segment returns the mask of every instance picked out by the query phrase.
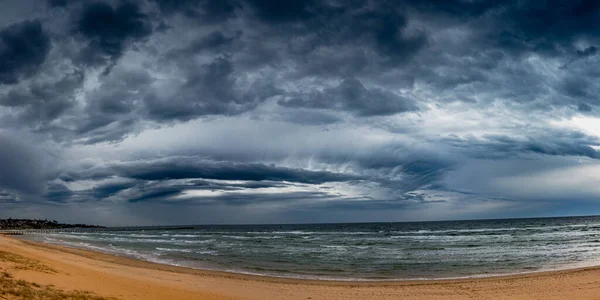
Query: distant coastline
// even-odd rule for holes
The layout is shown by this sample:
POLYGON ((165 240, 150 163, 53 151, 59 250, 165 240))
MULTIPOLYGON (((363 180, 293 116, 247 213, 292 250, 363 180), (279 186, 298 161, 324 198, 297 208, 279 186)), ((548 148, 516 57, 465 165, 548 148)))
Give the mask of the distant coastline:
POLYGON ((7 219, 0 219, 0 230, 12 230, 35 229, 53 229, 76 228, 105 228, 104 226, 83 224, 72 224, 60 223, 54 220, 40 219, 15 219, 9 218, 7 219))

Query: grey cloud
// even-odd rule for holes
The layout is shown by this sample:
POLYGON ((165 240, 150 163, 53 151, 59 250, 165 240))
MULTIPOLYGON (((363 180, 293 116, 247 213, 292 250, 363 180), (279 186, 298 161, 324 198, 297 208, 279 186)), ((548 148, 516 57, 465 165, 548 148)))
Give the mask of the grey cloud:
POLYGON ((472 23, 471 32, 475 33, 477 48, 483 46, 483 51, 488 47, 498 48, 516 57, 530 53, 552 56, 562 55, 570 51, 575 52, 574 42, 579 38, 595 40, 597 33, 597 20, 596 15, 600 7, 593 1, 575 1, 558 4, 554 3, 534 1, 518 1, 509 0, 505 1, 483 2, 448 1, 442 4, 432 1, 423 1, 412 3, 419 11, 438 16, 442 24, 451 25, 472 23))
MULTIPOLYGON (((221 191, 229 192, 226 195, 206 197, 188 197, 177 199, 176 203, 187 203, 191 202, 202 203, 217 203, 221 201, 229 202, 228 199, 244 197, 236 192, 248 189, 252 190, 262 188, 284 187, 289 185, 284 183, 268 181, 235 183, 219 181, 210 181, 194 179, 192 180, 168 180, 161 183, 153 182, 139 182, 135 185, 128 188, 130 192, 125 195, 120 195, 126 197, 128 203, 145 202, 160 202, 160 201, 173 203, 172 198, 177 196, 181 196, 185 191, 196 190, 221 191), (201 202, 197 200, 201 198, 201 202)), ((254 193, 255 196, 270 197, 262 193, 254 193)), ((252 193, 244 193, 249 197, 248 200, 256 198, 252 197, 252 193)))
POLYGON ((234 16, 236 10, 239 6, 235 1, 225 0, 221 1, 201 0, 183 0, 179 1, 161 0, 152 0, 157 3, 161 11, 166 14, 170 14, 179 13, 200 23, 212 23, 226 20, 234 16))
POLYGON ((405 62, 409 61, 417 52, 427 44, 427 39, 424 33, 413 33, 411 36, 404 32, 407 22, 406 18, 400 15, 394 14, 387 14, 377 15, 367 15, 363 17, 365 23, 373 23, 373 28, 367 28, 368 31, 373 30, 377 47, 381 53, 387 56, 392 63, 405 62))
MULTIPOLYGON (((234 199, 241 200, 246 194, 249 201, 257 201, 257 198, 264 197, 269 197, 274 201, 280 200, 273 195, 259 192, 248 193, 248 191, 267 188, 281 188, 293 185, 293 184, 274 181, 238 181, 234 182, 217 180, 189 179, 168 179, 162 180, 148 181, 144 180, 124 181, 101 184, 91 189, 74 192, 65 191, 65 197, 56 197, 62 201, 89 201, 90 197, 100 200, 108 198, 119 199, 130 203, 145 202, 189 203, 189 202, 206 203, 218 203, 223 200, 226 204, 232 204, 234 199), (226 194, 208 197, 190 197, 180 198, 174 201, 174 197, 181 196, 185 191, 200 190, 228 192, 226 194), (243 195, 239 193, 244 191, 243 195)), ((285 193, 279 193, 280 197, 285 193)))
POLYGON ((521 5, 515 4, 505 11, 503 15, 512 32, 520 39, 532 45, 534 50, 543 53, 553 54, 558 52, 561 46, 571 47, 576 38, 592 38, 598 34, 598 24, 597 14, 600 9, 600 5, 594 1, 574 1, 556 5, 532 2, 521 5))
POLYGON ((48 6, 52 8, 61 7, 66 7, 71 4, 76 3, 77 3, 77 0, 47 0, 48 6))
POLYGON ((207 190, 215 191, 216 190, 229 191, 251 189, 272 188, 285 187, 290 185, 290 183, 286 183, 279 181, 271 181, 267 180, 259 181, 239 181, 233 182, 214 180, 193 179, 191 180, 185 180, 184 184, 179 183, 170 186, 179 186, 182 190, 186 189, 207 190))
POLYGON ((62 172, 58 174, 57 178, 65 182, 69 183, 76 182, 82 180, 92 180, 96 181, 109 178, 115 175, 105 168, 93 167, 88 167, 77 170, 70 170, 62 172))
POLYGON ((565 102, 572 102, 574 106, 582 102, 586 102, 591 104, 595 104, 599 103, 599 99, 595 96, 600 90, 600 86, 596 84, 594 78, 589 78, 577 76, 566 76, 563 80, 557 84, 556 89, 560 94, 560 95, 569 100, 562 100, 565 102))
POLYGON ((122 55, 129 44, 142 39, 148 36, 152 33, 152 28, 147 16, 141 10, 137 3, 129 2, 125 2, 120 4, 115 8, 108 4, 103 2, 95 2, 86 4, 81 16, 78 20, 77 25, 77 29, 83 36, 89 40, 87 45, 84 49, 80 58, 84 63, 89 65, 108 64, 106 72, 109 72, 111 68, 122 55))
POLYGON ((29 122, 28 125, 36 124, 38 121, 42 123, 56 119, 74 104, 74 92, 79 89, 85 77, 82 72, 66 73, 62 78, 58 78, 54 81, 33 81, 29 84, 24 86, 18 86, 11 89, 5 94, 0 96, 0 105, 18 108, 21 108, 21 117, 23 121, 29 122))
POLYGON ((480 16, 491 10, 496 9, 510 3, 511 1, 494 1, 490 2, 486 1, 473 1, 451 0, 447 1, 425 0, 426 1, 411 2, 410 5, 414 5, 419 11, 450 17, 460 21, 466 20, 480 16))
POLYGON ((51 201, 54 202, 68 202, 70 197, 74 194, 68 187, 63 184, 57 183, 50 183, 47 188, 44 197, 45 195, 45 200, 51 201))
POLYGON ((591 56, 596 55, 598 51, 597 47, 593 46, 591 46, 581 50, 577 50, 577 55, 582 58, 585 58, 591 56))
POLYGON ((100 199, 104 199, 119 193, 120 192, 136 186, 136 182, 121 182, 117 183, 108 183, 97 186, 92 189, 91 193, 95 198, 100 199))
POLYGON ((283 2, 277 2, 265 0, 251 0, 247 1, 254 10, 257 16, 262 20, 266 22, 278 23, 299 21, 308 19, 313 15, 310 10, 318 2, 310 0, 295 0, 283 2))
POLYGON ((187 202, 202 204, 202 203, 207 204, 220 203, 231 206, 244 206, 250 204, 258 204, 281 203, 282 198, 284 202, 291 203, 298 201, 308 201, 309 203, 313 200, 317 199, 322 200, 328 200, 333 199, 337 196, 324 192, 311 192, 307 191, 305 192, 292 192, 271 194, 257 193, 229 193, 226 195, 212 197, 212 199, 200 198, 192 198, 186 201, 187 202))
POLYGON ((257 188, 274 187, 281 187, 290 186, 288 184, 269 182, 259 182, 260 186, 252 182, 241 183, 243 184, 217 182, 212 181, 201 184, 192 184, 195 182, 180 183, 172 182, 165 184, 165 182, 159 183, 154 182, 141 184, 129 190, 127 195, 123 195, 128 203, 136 203, 140 202, 151 203, 169 203, 173 205, 187 205, 191 203, 198 205, 212 205, 241 206, 251 204, 262 204, 277 203, 283 201, 289 203, 293 203, 297 201, 311 201, 317 199, 335 199, 337 195, 324 190, 320 191, 273 192, 267 193, 256 191, 257 188), (199 190, 218 191, 222 193, 209 196, 202 196, 184 195, 185 191, 199 190))
MULTIPOLYGON (((360 48, 367 45, 382 57, 386 64, 396 65, 408 61, 426 46, 427 38, 424 32, 417 31, 407 32, 407 18, 400 10, 400 6, 381 3, 376 6, 357 1, 348 2, 343 6, 324 1, 296 1, 278 2, 258 0, 248 0, 247 4, 261 21, 277 28, 284 38, 291 33, 305 40, 305 44, 295 49, 305 49, 298 54, 307 54, 324 46, 338 46, 356 47, 360 48), (281 30, 278 26, 284 26, 281 30)), ((349 65, 354 63, 348 60, 349 65)))
POLYGON ((144 100, 148 115, 152 119, 160 121, 180 120, 184 121, 207 115, 235 115, 250 110, 266 99, 276 95, 279 91, 267 83, 256 82, 247 90, 241 90, 236 85, 235 65, 226 57, 218 57, 209 63, 198 66, 194 64, 188 64, 186 71, 186 82, 180 85, 175 94, 164 97, 154 94, 148 94, 144 100))
POLYGON ((524 150, 547 155, 579 156, 582 156, 591 158, 596 159, 600 158, 600 153, 589 145, 574 145, 570 143, 556 142, 549 143, 545 142, 537 141, 539 142, 531 142, 526 144, 524 150))
POLYGON ((145 94, 152 92, 151 84, 155 81, 146 70, 128 70, 117 68, 112 71, 110 75, 103 76, 100 86, 96 89, 85 94, 87 101, 84 111, 86 117, 80 119, 74 132, 80 137, 79 141, 85 143, 89 144, 107 141, 115 142, 120 140, 132 132, 138 119, 136 110, 145 94))
POLYGON ((324 125, 336 123, 342 121, 342 118, 334 114, 311 110, 299 110, 295 110, 281 113, 280 117, 282 120, 298 124, 311 125, 324 125))
POLYGON ((145 193, 144 194, 134 198, 129 199, 128 202, 133 203, 152 200, 161 199, 167 197, 171 197, 180 194, 180 191, 176 190, 165 190, 163 191, 153 191, 145 193))
POLYGON ((567 63, 562 66, 561 65, 561 69, 565 69, 571 64, 579 60, 580 60, 596 55, 598 51, 597 47, 593 46, 590 46, 582 50, 577 50, 576 53, 575 57, 571 58, 567 63))
POLYGON ((182 49, 177 49, 170 54, 170 58, 174 58, 176 59, 181 56, 187 57, 201 54, 207 51, 216 53, 231 52, 232 44, 238 40, 242 34, 240 30, 235 33, 226 35, 220 31, 213 31, 191 43, 191 44, 182 49))
POLYGON ((584 103, 580 103, 577 108, 579 111, 584 112, 590 112, 592 111, 592 107, 589 105, 584 103))
POLYGON ((342 49, 335 47, 321 47, 305 54, 298 65, 298 77, 313 76, 316 74, 324 78, 328 78, 351 77, 365 74, 376 70, 370 70, 370 58, 365 50, 348 47, 342 49))
POLYGON ((488 135, 481 139, 470 138, 466 139, 450 138, 445 141, 456 147, 464 148, 474 155, 479 158, 515 158, 532 153, 553 156, 577 156, 588 157, 594 159, 600 158, 600 153, 591 146, 600 145, 598 140, 576 132, 564 132, 556 131, 553 136, 540 135, 535 138, 531 137, 520 138, 501 135, 488 135))
POLYGON ((19 198, 17 194, 2 190, 0 190, 0 203, 13 203, 19 201, 19 198))
POLYGON ((39 154, 30 146, 25 143, 18 140, 15 136, 11 136, 0 133, 0 169, 0 188, 18 193, 29 194, 39 194, 43 192, 45 187, 45 176, 42 161, 39 154))
POLYGON ((289 107, 306 107, 347 111, 352 112, 358 116, 369 117, 367 116, 386 115, 418 110, 417 105, 411 100, 405 97, 397 95, 393 93, 376 88, 367 89, 358 79, 350 78, 343 81, 337 86, 325 89, 323 92, 317 92, 290 99, 279 101, 279 104, 289 107))
POLYGON ((44 62, 47 56, 51 46, 50 39, 44 30, 41 23, 37 20, 25 21, 11 25, 0 30, 0 84, 14 84, 18 82, 23 78, 27 78, 33 76, 39 69, 44 62))
POLYGON ((189 158, 143 163, 129 163, 111 167, 120 176, 133 179, 153 181, 161 180, 184 179, 200 178, 205 179, 228 180, 261 181, 284 181, 314 184, 354 180, 360 179, 360 177, 355 175, 341 174, 322 171, 313 171, 275 166, 258 163, 247 164, 226 162, 216 162, 206 161, 189 158))
MULTIPOLYGON (((68 0, 51 0, 33 16, 15 16, 0 32, 0 126, 7 132, 27 132, 41 148, 53 147, 68 156, 53 176, 36 172, 28 178, 16 171, 16 179, 0 172, 1 200, 40 203, 42 198, 58 206, 111 205, 119 209, 167 205, 236 206, 282 203, 282 214, 308 215, 341 210, 358 214, 363 208, 402 213, 416 206, 440 205, 449 192, 469 205, 486 200, 485 189, 476 190, 482 194, 452 190, 444 180, 470 159, 491 159, 508 164, 517 160, 559 160, 568 164, 598 160, 599 138, 573 130, 557 130, 556 123, 570 124, 572 117, 596 118, 600 91, 597 50, 599 5, 592 1, 574 1, 557 4, 531 1, 360 1, 164 0, 79 2, 68 0), (184 197, 187 191, 218 191, 214 197, 184 197), (292 190, 284 193, 262 193, 262 188, 292 190), (167 131, 169 143, 163 144, 165 126, 182 131, 167 131), (337 192, 346 187, 358 196, 345 196, 337 192), (83 182, 89 189, 68 189, 83 182)), ((8 169, 31 170, 36 167, 25 162, 41 159, 11 138, 0 152, 0 163, 8 169)), ((476 175, 485 173, 486 165, 468 171, 476 175)))

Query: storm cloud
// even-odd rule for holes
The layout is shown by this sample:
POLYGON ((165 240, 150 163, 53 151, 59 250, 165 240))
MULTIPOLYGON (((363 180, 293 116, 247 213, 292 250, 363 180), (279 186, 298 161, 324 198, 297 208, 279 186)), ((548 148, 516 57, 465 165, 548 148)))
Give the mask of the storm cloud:
POLYGON ((387 1, 152 0, 50 1, 8 1, 0 21, 0 216, 55 218, 65 221, 126 225, 205 222, 230 223, 364 221, 395 221, 550 215, 560 211, 585 214, 600 195, 588 173, 597 168, 600 148, 599 80, 600 5, 594 1, 387 1))
POLYGON ((89 65, 104 64, 110 64, 106 72, 110 71, 110 69, 122 55, 128 45, 133 43, 151 34, 152 30, 151 26, 147 21, 147 16, 141 12, 139 6, 132 2, 124 2, 113 8, 110 4, 101 2, 86 3, 76 25, 77 31, 88 41, 81 54, 81 58, 82 62, 89 65))
POLYGON ((24 194, 35 194, 43 192, 44 186, 43 162, 35 151, 32 146, 20 141, 17 137, 0 133, 0 160, 0 189, 7 193, 7 191, 24 194))
POLYGON ((45 32, 40 21, 36 20, 32 21, 27 20, 11 25, 0 30, 0 84, 13 84, 17 83, 23 78, 29 77, 36 73, 44 62, 51 46, 50 39, 45 32))

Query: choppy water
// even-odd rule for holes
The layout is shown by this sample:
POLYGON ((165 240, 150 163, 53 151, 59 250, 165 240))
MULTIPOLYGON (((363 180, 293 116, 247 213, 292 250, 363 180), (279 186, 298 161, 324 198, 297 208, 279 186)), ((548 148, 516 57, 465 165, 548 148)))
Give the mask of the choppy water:
POLYGON ((276 276, 345 280, 354 279, 381 280, 471 277, 518 273, 596 265, 600 265, 600 217, 571 217, 562 218, 396 223, 226 226, 195 226, 193 230, 131 231, 38 235, 28 237, 40 241, 96 250, 160 263, 197 268, 276 276))

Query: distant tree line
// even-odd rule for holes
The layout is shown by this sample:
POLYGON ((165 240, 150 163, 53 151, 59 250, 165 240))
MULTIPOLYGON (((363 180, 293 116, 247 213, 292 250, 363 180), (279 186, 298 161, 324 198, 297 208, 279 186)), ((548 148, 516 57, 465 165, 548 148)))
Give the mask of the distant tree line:
POLYGON ((8 219, 0 219, 0 230, 15 229, 51 229, 74 228, 103 228, 103 226, 92 225, 82 224, 67 224, 59 223, 55 220, 39 219, 14 219, 10 218, 8 219))

